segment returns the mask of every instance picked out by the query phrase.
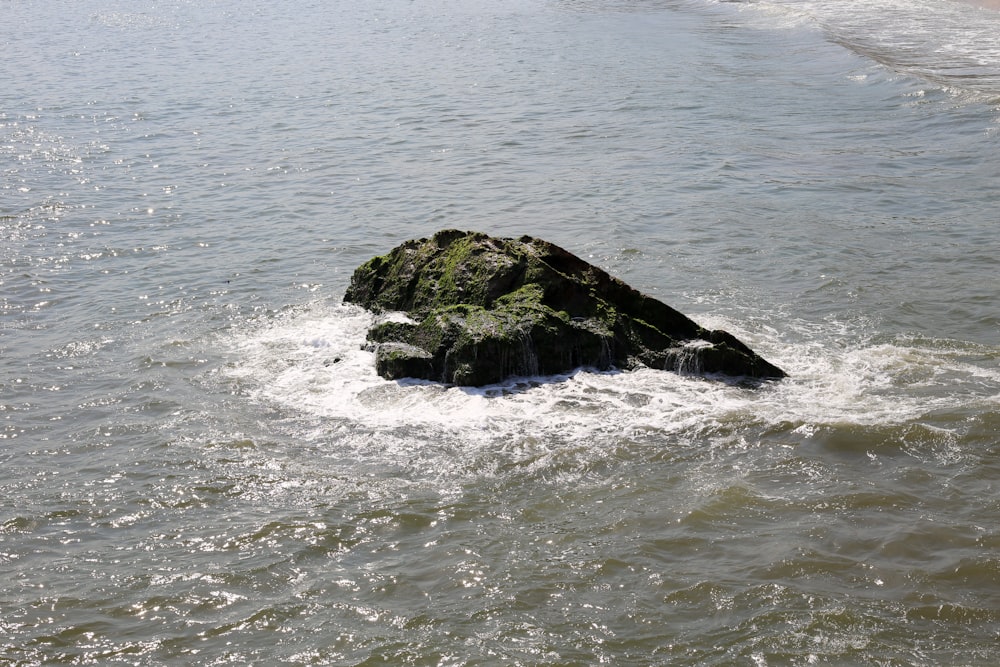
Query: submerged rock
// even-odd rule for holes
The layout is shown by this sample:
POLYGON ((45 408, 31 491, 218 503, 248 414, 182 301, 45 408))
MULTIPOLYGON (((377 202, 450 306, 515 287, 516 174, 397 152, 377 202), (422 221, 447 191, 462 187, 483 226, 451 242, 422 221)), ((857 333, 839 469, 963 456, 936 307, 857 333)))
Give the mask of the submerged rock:
POLYGON ((377 373, 388 379, 411 377, 461 385, 481 386, 517 376, 562 374, 581 367, 603 370, 648 367, 685 373, 766 379, 785 378, 785 374, 726 331, 704 329, 676 310, 636 290, 556 245, 527 236, 516 239, 491 237, 481 233, 444 230, 427 239, 410 240, 383 256, 376 257, 356 269, 343 300, 379 313, 403 312, 408 319, 379 322, 368 331, 368 341, 375 348, 377 373))

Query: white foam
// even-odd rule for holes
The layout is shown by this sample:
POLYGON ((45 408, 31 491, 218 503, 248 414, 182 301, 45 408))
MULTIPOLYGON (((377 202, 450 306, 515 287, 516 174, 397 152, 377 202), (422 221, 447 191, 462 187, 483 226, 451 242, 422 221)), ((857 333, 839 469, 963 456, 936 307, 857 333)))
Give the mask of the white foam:
POLYGON ((732 322, 707 317, 703 325, 730 330, 787 371, 791 377, 756 389, 647 369, 625 373, 578 372, 565 377, 520 379, 484 388, 459 388, 412 380, 387 381, 375 375, 373 354, 361 349, 372 316, 355 307, 317 305, 302 311, 295 311, 233 341, 240 361, 227 371, 250 386, 254 398, 311 417, 352 423, 365 429, 425 428, 475 438, 495 439, 526 433, 565 440, 586 440, 602 434, 621 436, 652 430, 662 433, 696 433, 734 423, 799 426, 897 424, 918 419, 932 411, 965 408, 970 400, 995 402, 1000 389, 1000 370, 995 365, 975 363, 970 358, 984 351, 959 343, 915 339, 869 342, 856 333, 844 344, 844 324, 793 323, 796 342, 784 343, 773 330, 745 331, 732 322))
POLYGON ((831 40, 898 73, 917 76, 933 83, 946 93, 960 99, 971 95, 970 101, 994 101, 1000 93, 1000 42, 995 38, 1000 30, 1000 12, 980 8, 968 3, 940 0, 751 0, 725 6, 738 8, 747 19, 749 25, 764 28, 817 29, 831 40))

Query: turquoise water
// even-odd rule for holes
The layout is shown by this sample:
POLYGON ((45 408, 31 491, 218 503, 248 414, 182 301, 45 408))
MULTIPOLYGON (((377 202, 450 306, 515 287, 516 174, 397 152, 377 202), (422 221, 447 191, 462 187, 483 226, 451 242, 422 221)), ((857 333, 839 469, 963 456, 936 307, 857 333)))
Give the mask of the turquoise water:
POLYGON ((0 52, 0 479, 0 664, 633 665, 991 665, 1000 632, 1000 321, 997 314, 1000 77, 1000 14, 948 0, 835 2, 576 1, 323 3, 11 1, 4 6, 0 52), (448 227, 552 240, 711 327, 729 329, 791 374, 787 381, 754 390, 650 371, 522 379, 478 390, 380 380, 361 346, 370 316, 339 302, 354 267, 402 242, 448 227))

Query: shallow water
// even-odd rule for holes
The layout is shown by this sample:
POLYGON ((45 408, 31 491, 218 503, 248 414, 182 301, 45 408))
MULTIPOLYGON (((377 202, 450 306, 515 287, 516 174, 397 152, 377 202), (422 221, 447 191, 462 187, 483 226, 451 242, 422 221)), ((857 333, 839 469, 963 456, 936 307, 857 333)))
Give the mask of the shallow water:
POLYGON ((0 99, 0 480, 0 664, 781 664, 988 665, 1000 634, 1000 448, 1000 324, 996 312, 1000 14, 944 0, 801 2, 393 2, 336 9, 305 0, 277 5, 190 0, 162 3, 15 3, 5 8, 0 99), (361 345, 370 316, 339 302, 354 267, 402 242, 447 227, 550 239, 710 326, 730 330, 791 374, 758 390, 652 371, 525 378, 478 390, 379 379, 361 345))

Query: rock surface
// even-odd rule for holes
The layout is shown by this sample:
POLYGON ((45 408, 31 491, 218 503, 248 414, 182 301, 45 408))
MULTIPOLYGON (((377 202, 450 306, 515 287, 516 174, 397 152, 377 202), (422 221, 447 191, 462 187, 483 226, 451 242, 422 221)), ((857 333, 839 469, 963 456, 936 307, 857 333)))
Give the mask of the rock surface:
POLYGON ((603 370, 648 367, 693 374, 769 379, 783 378, 786 374, 725 331, 704 329, 671 307, 640 292, 563 249, 545 241, 526 236, 516 239, 491 237, 481 233, 445 230, 428 239, 410 240, 383 256, 375 257, 355 270, 344 300, 379 313, 402 311, 409 319, 384 321, 370 328, 367 340, 375 348, 377 373, 388 379, 411 377, 473 387, 500 382, 509 377, 567 373, 581 367, 603 370))

